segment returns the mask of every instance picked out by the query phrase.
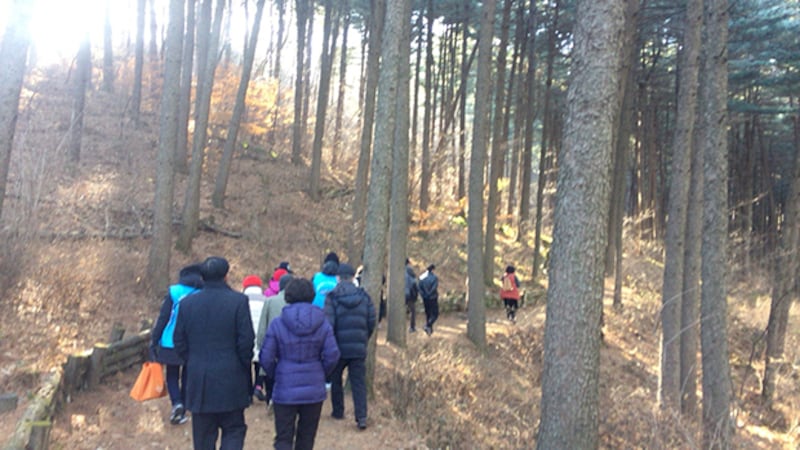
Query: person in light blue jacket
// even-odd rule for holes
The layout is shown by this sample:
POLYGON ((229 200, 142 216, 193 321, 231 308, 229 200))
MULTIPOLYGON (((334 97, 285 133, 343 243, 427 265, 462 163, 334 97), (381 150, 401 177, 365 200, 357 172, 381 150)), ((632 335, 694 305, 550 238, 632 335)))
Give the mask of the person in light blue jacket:
POLYGON ((329 252, 325 258, 320 271, 313 275, 312 282, 315 293, 314 299, 312 303, 313 305, 323 309, 325 305, 325 300, 327 293, 331 291, 338 284, 337 274, 340 262, 338 256, 335 252, 329 252))
POLYGON ((184 363, 175 350, 173 337, 180 304, 183 299, 203 288, 203 280, 200 270, 200 264, 192 264, 180 269, 178 283, 170 286, 168 294, 164 298, 158 318, 151 334, 151 359, 166 366, 166 380, 168 392, 172 406, 170 421, 173 425, 183 424, 188 420, 185 415, 184 398, 186 379, 186 372, 183 367, 184 363))

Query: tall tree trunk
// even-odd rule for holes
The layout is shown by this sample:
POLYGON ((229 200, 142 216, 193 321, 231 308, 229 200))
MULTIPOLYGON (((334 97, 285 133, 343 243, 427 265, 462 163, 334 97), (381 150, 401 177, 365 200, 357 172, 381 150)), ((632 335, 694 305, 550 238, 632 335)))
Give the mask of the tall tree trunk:
POLYGON ((255 51, 259 35, 265 0, 258 0, 256 12, 248 43, 244 53, 244 59, 240 81, 238 88, 233 111, 228 127, 222 155, 218 168, 215 186, 212 196, 212 204, 218 208, 223 208, 228 179, 230 171, 231 162, 236 144, 242 116, 246 107, 246 97, 255 57, 255 51))
MULTIPOLYGON (((181 252, 188 252, 191 248, 191 244, 196 233, 199 220, 200 194, 200 187, 207 140, 207 131, 210 112, 211 96, 213 88, 222 18, 224 12, 225 0, 217 0, 211 32, 207 39, 205 51, 200 47, 204 44, 198 45, 198 52, 204 53, 205 60, 203 66, 198 58, 198 73, 202 71, 195 108, 195 128, 193 138, 192 158, 182 213, 182 227, 176 246, 181 252)), ((202 16, 210 13, 210 0, 204 2, 201 18, 201 22, 208 23, 208 19, 202 16), (207 11, 206 3, 209 3, 207 11)), ((199 33, 203 28, 198 28, 199 33)))
POLYGON ((30 37, 28 29, 32 11, 32 6, 28 0, 14 0, 12 5, 8 24, 0 42, 0 61, 4 61, 0 67, 0 218, 2 214, 5 195, 19 106, 19 101, 26 70, 26 66, 30 37))
POLYGON ((541 421, 537 443, 538 449, 598 449, 600 350, 600 321, 604 288, 603 268, 604 250, 607 243, 607 218, 609 210, 614 118, 619 107, 618 82, 624 20, 624 0, 596 0, 578 3, 571 76, 567 98, 568 111, 562 154, 559 158, 557 194, 554 218, 554 240, 551 251, 544 345, 541 421))
POLYGON ((112 32, 110 12, 111 8, 111 0, 105 0, 104 23, 104 43, 103 66, 103 82, 102 87, 103 91, 111 93, 113 90, 114 77, 115 73, 114 69, 113 52, 112 32))
POLYGON ((178 118, 178 127, 175 150, 175 172, 188 173, 187 155, 188 141, 188 124, 191 106, 191 101, 193 70, 193 59, 195 43, 195 20, 196 0, 186 0, 186 26, 183 44, 181 66, 181 79, 179 103, 178 118))
POLYGON ((150 23, 150 36, 148 57, 152 65, 151 70, 156 66, 158 60, 158 56, 157 35, 158 37, 157 14, 155 8, 155 0, 149 0, 150 23))
POLYGON ((273 69, 272 76, 280 82, 281 60, 281 55, 284 44, 286 5, 286 0, 275 0, 278 7, 278 27, 276 39, 275 54, 275 64, 273 69))
POLYGON ((305 133, 302 120, 303 110, 303 95, 305 91, 304 83, 304 71, 306 32, 306 26, 308 21, 308 17, 311 13, 310 9, 309 0, 296 0, 297 27, 295 87, 294 94, 294 119, 292 127, 292 155, 291 159, 293 164, 300 164, 305 133))
MULTIPOLYGON (((459 202, 466 197, 466 119, 467 89, 463 89, 458 97, 459 105, 459 138, 457 150, 457 169, 458 173, 457 200, 459 202)), ((464 87, 469 76, 469 66, 467 62, 467 47, 470 11, 470 3, 466 3, 464 18, 462 25, 461 68, 461 81, 464 87)))
POLYGON ((309 187, 311 199, 316 202, 320 200, 320 192, 323 137, 324 139, 328 102, 334 55, 339 26, 339 9, 331 0, 327 0, 325 6, 325 13, 323 29, 323 46, 321 58, 321 70, 318 91, 314 138, 312 149, 312 155, 309 187))
POLYGON ((306 34, 304 71, 303 75, 304 79, 303 84, 304 91, 302 97, 303 101, 301 119, 301 129, 303 133, 302 141, 301 152, 305 152, 307 148, 307 143, 308 119, 310 112, 310 100, 312 96, 311 73, 311 69, 313 49, 312 46, 314 26, 315 12, 314 0, 309 0, 310 5, 309 8, 308 22, 306 28, 306 34))
MULTIPOLYGON (((411 19, 404 17, 408 0, 396 0, 387 3, 386 14, 386 39, 382 39, 381 54, 382 66, 380 72, 378 84, 380 90, 375 117, 375 142, 371 168, 367 207, 367 215, 370 219, 365 230, 364 261, 364 277, 366 290, 372 298, 379 299, 383 271, 386 265, 386 254, 389 219, 390 182, 392 175, 392 150, 396 132, 397 110, 400 55, 399 45, 411 45, 402 38, 404 23, 411 19)), ((388 277, 389 288, 388 309, 390 328, 398 312, 398 306, 402 305, 402 297, 391 297, 392 287, 404 273, 389 272, 388 277)), ((375 346, 377 333, 374 333, 369 347, 367 383, 371 392, 374 379, 375 346)))
POLYGON ((677 116, 673 142, 672 165, 669 196, 669 207, 665 248, 666 252, 663 278, 661 320, 662 325, 661 348, 661 367, 659 381, 659 401, 665 407, 676 410, 680 409, 682 393, 681 364, 681 334, 683 329, 692 324, 682 324, 681 319, 686 224, 691 174, 691 149, 693 145, 692 138, 696 114, 700 43, 702 24, 702 0, 688 0, 686 10, 686 27, 684 32, 678 96, 677 116))
POLYGON ((423 14, 417 14, 416 27, 416 51, 414 77, 413 103, 411 109, 411 117, 410 121, 411 127, 411 142, 409 152, 410 165, 409 172, 409 178, 413 181, 416 171, 416 157, 418 146, 418 115, 421 71, 422 63, 423 39, 423 14))
POLYGON ((135 50, 134 81, 131 103, 131 113, 134 123, 137 128, 140 126, 140 116, 142 93, 144 54, 144 38, 146 5, 146 0, 137 0, 137 10, 136 25, 137 29, 135 50))
MULTIPOLYGON (((404 304, 405 296, 405 261, 407 257, 407 247, 409 224, 408 220, 409 212, 409 104, 410 96, 409 92, 410 66, 404 62, 410 61, 410 45, 411 41, 410 20, 404 20, 402 24, 402 38, 398 40, 396 107, 396 125, 394 135, 394 144, 392 149, 390 218, 389 225, 389 273, 395 275, 390 277, 388 288, 388 298, 393 299, 390 314, 386 340, 402 348, 406 347, 405 314, 404 304)), ((406 0, 402 17, 411 18, 411 2, 406 0)))
POLYGON ((498 182, 503 172, 504 160, 504 151, 508 144, 507 134, 503 134, 503 125, 505 121, 504 111, 506 92, 506 84, 505 75, 508 38, 509 34, 511 10, 513 0, 505 0, 502 14, 501 31, 497 61, 496 77, 495 112, 492 125, 492 135, 490 161, 489 186, 489 195, 487 207, 486 229, 483 261, 484 281, 491 285, 494 275, 494 264, 497 218, 500 213, 500 200, 501 188, 498 182))
POLYGON ((491 69, 492 43, 496 4, 494 0, 485 0, 480 15, 480 23, 475 101, 475 114, 473 123, 472 144, 470 162, 467 226, 467 273, 468 277, 467 286, 468 319, 467 336, 479 350, 484 351, 486 347, 485 310, 485 282, 483 276, 483 216, 484 162, 486 157, 489 134, 489 127, 491 108, 491 69))
POLYGON ((382 39, 386 6, 386 0, 375 0, 372 4, 366 74, 366 80, 362 118, 360 147, 356 178, 351 231, 348 242, 348 256, 351 262, 357 263, 362 260, 364 248, 360 236, 364 235, 365 225, 365 219, 364 215, 367 201, 367 191, 370 169, 370 157, 373 140, 373 129, 378 81, 380 72, 380 62, 382 39))
POLYGON ((153 236, 150 247, 147 272, 152 296, 156 298, 166 293, 169 282, 169 269, 171 252, 172 220, 174 189, 174 148, 176 144, 178 125, 178 112, 180 92, 181 59, 183 35, 184 11, 184 0, 170 0, 170 14, 166 40, 164 79, 161 99, 159 141, 156 164, 156 183, 153 212, 153 236))
POLYGON ((727 299, 728 291, 726 275, 728 269, 727 246, 727 230, 728 220, 727 197, 728 168, 727 159, 727 62, 728 0, 706 0, 704 7, 705 27, 703 54, 703 80, 700 85, 700 112, 702 119, 700 139, 704 157, 704 181, 702 254, 701 332, 703 387, 703 447, 707 449, 730 449, 732 426, 730 419, 730 407, 732 398, 727 333, 727 299))
POLYGON ((800 217, 800 120, 796 114, 793 119, 794 123, 795 143, 795 158, 790 189, 785 205, 779 246, 775 260, 773 289, 767 331, 764 380, 762 386, 762 398, 767 405, 771 406, 775 396, 779 372, 787 365, 784 354, 786 333, 791 305, 797 294, 795 290, 797 283, 796 274, 798 266, 796 251, 798 247, 798 239, 797 224, 800 217))
POLYGON ((91 53, 89 37, 87 32, 82 42, 77 55, 75 75, 73 82, 73 98, 70 129, 69 154, 70 161, 73 163, 78 163, 80 159, 82 135, 84 123, 85 111, 86 95, 91 79, 91 53))
POLYGON ((517 39, 519 47, 519 52, 518 56, 519 60, 519 79, 516 90, 513 96, 515 100, 514 112, 513 143, 511 151, 509 169, 509 192, 508 203, 506 213, 511 218, 511 223, 513 223, 513 217, 518 196, 519 191, 520 159, 520 138, 522 135, 521 130, 524 129, 525 117, 523 112, 526 96, 526 74, 524 62, 526 58, 527 50, 528 36, 527 27, 525 26, 526 14, 525 2, 519 2, 517 12, 517 39))
POLYGON ((423 136, 421 160, 420 193, 420 198, 419 209, 423 212, 427 211, 430 201, 430 181, 432 172, 431 165, 431 144, 433 117, 433 101, 432 97, 434 56, 433 58, 433 37, 434 5, 433 0, 427 0, 426 13, 426 52, 425 75, 425 86, 424 84, 425 97, 423 115, 423 136))
POLYGON ((342 146, 342 132, 344 116, 344 108, 347 79, 348 36, 351 22, 351 16, 349 0, 344 0, 342 7, 342 12, 344 15, 344 21, 342 33, 342 41, 340 55, 338 92, 336 109, 333 148, 331 152, 331 167, 335 169, 338 163, 338 159, 342 146))
MULTIPOLYGON (((522 162, 520 180, 521 187, 519 221, 517 241, 522 243, 526 231, 527 223, 529 219, 531 174, 532 168, 533 125, 536 108, 534 100, 535 96, 535 75, 536 67, 535 38, 537 27, 536 1, 532 1, 529 6, 527 54, 528 64, 526 76, 526 91, 524 135, 524 145, 522 153, 522 162)), ((544 173, 544 168, 540 166, 540 178, 544 173)))

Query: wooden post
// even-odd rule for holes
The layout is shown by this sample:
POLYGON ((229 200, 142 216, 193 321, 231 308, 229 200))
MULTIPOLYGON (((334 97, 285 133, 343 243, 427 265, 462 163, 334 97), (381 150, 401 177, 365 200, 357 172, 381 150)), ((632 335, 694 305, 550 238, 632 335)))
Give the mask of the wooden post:
POLYGON ((125 329, 121 322, 115 322, 110 333, 109 342, 110 343, 121 341, 124 335, 125 329))
POLYGON ((102 368, 104 356, 109 345, 100 343, 94 346, 90 359, 90 365, 88 381, 88 388, 91 389, 95 387, 99 384, 102 373, 102 368))

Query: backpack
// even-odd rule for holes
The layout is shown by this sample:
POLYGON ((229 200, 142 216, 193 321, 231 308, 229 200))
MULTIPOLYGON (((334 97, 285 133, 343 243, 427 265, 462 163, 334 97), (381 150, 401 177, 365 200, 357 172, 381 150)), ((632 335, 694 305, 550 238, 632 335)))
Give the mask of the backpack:
POLYGON ((513 280, 513 275, 509 274, 507 274, 503 276, 502 286, 502 290, 505 291, 511 291, 515 289, 515 284, 513 280))

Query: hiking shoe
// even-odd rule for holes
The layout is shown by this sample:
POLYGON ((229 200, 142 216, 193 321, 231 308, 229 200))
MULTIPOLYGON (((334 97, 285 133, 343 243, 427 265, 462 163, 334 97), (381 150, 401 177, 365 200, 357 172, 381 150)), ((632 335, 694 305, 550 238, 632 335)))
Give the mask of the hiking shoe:
POLYGON ((185 408, 181 403, 177 403, 179 404, 174 405, 171 412, 169 420, 171 424, 176 425, 185 423, 188 420, 185 415, 185 408))
POLYGON ((428 326, 426 326, 425 325, 424 330, 429 337, 432 333, 433 332, 432 327, 428 326))
POLYGON ((344 415, 342 414, 340 414, 332 413, 331 416, 334 419, 338 420, 342 420, 344 419, 344 415))
POLYGON ((367 422, 366 418, 359 418, 361 419, 357 419, 357 426, 359 430, 365 430, 367 427, 367 422))
POLYGON ((257 399, 261 401, 265 401, 266 399, 266 395, 262 387, 258 385, 256 385, 253 393, 257 399))
POLYGON ((410 328, 409 329, 409 333, 415 333, 416 331, 417 330, 413 327, 412 327, 410 328))

